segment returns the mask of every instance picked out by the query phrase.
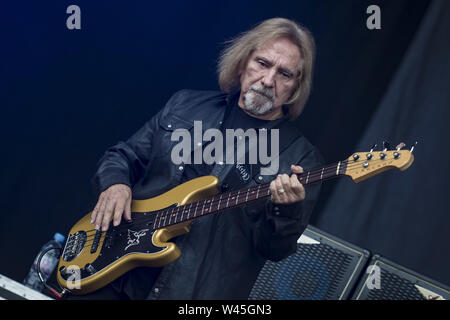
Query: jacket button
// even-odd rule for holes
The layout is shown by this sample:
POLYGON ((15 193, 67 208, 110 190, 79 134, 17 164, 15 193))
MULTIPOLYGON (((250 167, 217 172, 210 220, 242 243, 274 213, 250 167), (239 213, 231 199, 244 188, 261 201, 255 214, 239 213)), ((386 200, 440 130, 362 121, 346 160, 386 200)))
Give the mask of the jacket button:
POLYGON ((178 170, 179 169, 181 171, 184 169, 183 166, 179 166, 178 170))
POLYGON ((275 213, 274 211, 275 215, 279 216, 278 215, 280 214, 279 209, 279 207, 275 206, 274 209, 275 213))
POLYGON ((264 179, 262 178, 264 177, 260 176, 259 175, 258 180, 262 181, 264 179))
POLYGON ((154 292, 157 293, 159 293, 159 288, 154 288, 154 292))
POLYGON ((170 124, 169 123, 167 127, 170 128, 173 126, 170 124))

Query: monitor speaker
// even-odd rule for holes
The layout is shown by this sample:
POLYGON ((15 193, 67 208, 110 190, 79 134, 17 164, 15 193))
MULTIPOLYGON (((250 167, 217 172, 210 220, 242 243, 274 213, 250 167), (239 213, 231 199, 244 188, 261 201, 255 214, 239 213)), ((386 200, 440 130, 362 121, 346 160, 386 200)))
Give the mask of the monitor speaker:
POLYGON ((357 300, 446 300, 450 299, 450 288, 440 283, 406 268, 378 255, 374 255, 371 260, 367 269, 368 272, 361 278, 354 292, 352 299, 357 300))
POLYGON ((312 226, 308 226, 298 241, 296 253, 279 262, 267 261, 258 276, 249 296, 249 300, 344 300, 351 296, 351 291, 357 283, 361 273, 365 271, 365 267, 370 255, 369 251, 355 246, 322 231, 312 226))

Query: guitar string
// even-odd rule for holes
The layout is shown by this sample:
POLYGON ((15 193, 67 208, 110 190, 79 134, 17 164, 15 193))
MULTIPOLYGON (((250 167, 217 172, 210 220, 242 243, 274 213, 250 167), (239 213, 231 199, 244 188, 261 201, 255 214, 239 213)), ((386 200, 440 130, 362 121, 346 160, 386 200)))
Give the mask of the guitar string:
MULTIPOLYGON (((322 168, 309 171, 309 176, 306 178, 312 180, 320 174, 322 177, 327 174, 334 171, 337 167, 340 164, 333 164, 322 168)), ((170 209, 165 209, 161 211, 149 212, 151 215, 164 214, 158 218, 167 220, 167 217, 174 214, 178 215, 180 208, 185 207, 191 203, 181 206, 173 207, 169 214, 170 209), (175 213, 174 210, 178 210, 175 213)), ((217 202, 224 201, 228 199, 237 195, 242 189, 228 193, 228 198, 223 199, 216 199, 217 195, 211 198, 213 200, 209 204, 210 207, 215 206, 217 202)), ((361 166, 361 162, 350 162, 350 165, 348 164, 351 159, 347 159, 340 162, 342 164, 347 164, 346 168, 348 172, 349 171, 361 166)), ((246 191, 244 191, 242 195, 249 194, 250 191, 255 191, 259 188, 259 192, 269 187, 270 189, 270 185, 266 186, 267 184, 251 187, 246 191), (262 189, 261 186, 265 186, 262 189)), ((387 159, 371 159, 371 163, 379 161, 384 161, 387 159)), ((147 220, 145 216, 143 217, 143 214, 138 214, 143 218, 139 219, 139 220, 144 219, 146 224, 147 220)), ((192 205, 186 210, 191 214, 192 205)), ((304 172, 305 173, 300 174, 303 178, 308 172, 304 172)), ((196 201, 200 203, 202 201, 207 202, 205 201, 209 199, 203 199, 199 201, 196 201)), ((98 231, 95 229, 90 230, 85 232, 87 232, 98 231)), ((132 221, 137 223, 137 217, 132 221)), ((332 175, 334 176, 324 178, 333 178, 337 175, 332 175)), ((124 227, 130 226, 130 224, 125 224, 124 227)), ((89 237, 96 236, 94 234, 87 236, 89 237)), ((318 182, 319 181, 314 181, 311 183, 318 182)), ((326 179, 320 179, 321 181, 326 179)), ((197 219, 197 216, 193 217, 197 219)), ((114 228, 118 228, 118 226, 114 228)), ((180 210, 182 211, 185 209, 180 210)), ((216 212, 217 210, 213 211, 216 212)))
MULTIPOLYGON (((83 248, 88 247, 88 248, 92 246, 94 242, 93 239, 88 240, 83 246, 83 248)), ((133 227, 141 226, 147 224, 148 220, 146 221, 141 221, 138 223, 133 224, 133 227)), ((102 236, 98 242, 104 241, 106 236, 114 236, 114 234, 110 235, 107 234, 104 238, 103 236, 103 232, 104 233, 109 231, 102 231, 102 236), (102 237, 103 237, 103 241, 102 238, 102 237)), ((269 196, 271 194, 268 194, 261 197, 259 197, 249 201, 248 202, 256 201, 269 196)), ((237 205, 229 206, 228 209, 232 209, 231 208, 240 206, 243 203, 238 203, 237 205)), ((119 228, 120 229, 122 230, 122 226, 117 226, 119 227, 114 227, 116 232, 119 228)), ((127 229, 130 225, 125 225, 124 224, 123 229, 127 229)), ((157 229, 152 230, 156 231, 163 228, 168 226, 168 225, 157 229)), ((195 219, 204 216, 204 215, 200 216, 190 219, 189 220, 195 219)), ((329 180, 335 177, 330 177, 323 180, 329 180)), ((214 211, 210 213, 217 213, 217 211, 214 211)), ((170 225, 177 224, 178 223, 174 223, 170 225)), ((269 189, 265 190, 269 192, 269 189)), ((187 219, 183 222, 188 221, 187 219)), ((99 246, 100 248, 100 243, 99 246)))
MULTIPOLYGON (((133 227, 143 226, 147 225, 149 221, 153 221, 154 220, 152 216, 148 217, 143 217, 139 221, 133 220, 133 222, 128 224, 120 225, 112 229, 116 232, 133 227)), ((92 238, 92 236, 89 236, 84 246, 86 246, 94 242, 92 238)), ((248 202, 255 201, 261 199, 270 195, 271 194, 269 194, 253 199, 249 199, 248 202)), ((206 215, 204 213, 198 216, 192 217, 192 219, 185 220, 182 222, 184 222, 195 219, 206 215)), ((242 204, 244 203, 239 203, 232 206, 231 205, 226 208, 229 209, 242 204)), ((261 193, 269 191, 269 188, 265 188, 260 190, 261 193), (266 191, 262 190, 266 189, 266 191)), ((156 228, 155 229, 153 225, 151 225, 152 230, 157 230, 163 228, 156 228)), ((102 237, 104 233, 109 231, 102 231, 102 237)), ((210 213, 216 212, 218 211, 213 211, 210 213)), ((155 215, 155 212, 151 214, 155 215)), ((166 225, 165 227, 169 226, 170 225, 166 225)), ((176 207, 174 208, 178 208, 180 207, 176 207)), ((174 223, 172 224, 176 224, 178 223, 174 223)))
MULTIPOLYGON (((159 219, 167 219, 167 217, 171 215, 180 213, 180 209, 192 203, 190 203, 185 205, 171 208, 173 210, 167 209, 160 211, 148 212, 153 215, 160 214, 159 219), (173 211, 176 210, 176 212, 173 211)), ((337 168, 335 164, 323 168, 309 171, 309 179, 312 180, 320 174, 322 176, 334 171, 337 168)), ((348 166, 349 159, 341 161, 341 164, 347 164, 347 171, 353 170, 355 166, 360 167, 361 163, 352 162, 348 166)), ((251 191, 256 191, 260 187, 260 193, 262 188, 259 186, 264 186, 263 189, 267 187, 265 183, 263 185, 255 186, 250 188, 246 191, 243 192, 243 195, 247 194, 251 191)), ((215 206, 218 201, 228 200, 227 198, 223 199, 216 199, 217 195, 211 198, 212 200, 209 207, 215 206)), ((241 190, 236 190, 228 194, 228 199, 238 194, 241 190)), ((376 160, 371 160, 371 162, 386 161, 382 159, 374 159, 376 160)), ((96 228, 85 232, 97 232, 96 228)), ((189 214, 191 213, 192 205, 187 210, 189 214)), ((198 202, 204 201, 204 205, 208 199, 203 199, 198 202)), ((301 174, 303 178, 307 173, 307 172, 301 174)), ((129 226, 129 224, 124 224, 125 227, 129 226)), ((92 234, 88 237, 95 236, 95 234, 92 234)), ((331 178, 337 177, 334 174, 331 178)), ((146 217, 142 217, 146 221, 147 221, 146 217)), ((134 218, 133 221, 134 223, 137 218, 134 218)), ((182 212, 185 209, 181 209, 182 212)), ((176 220, 178 216, 174 219, 176 220)), ((142 216, 142 214, 139 215, 142 216)))
MULTIPOLYGON (((129 225, 130 224, 126 225, 114 227, 116 232, 119 230, 127 229, 131 226, 129 225)), ((144 225, 148 223, 148 220, 144 221, 141 220, 139 223, 133 223, 133 227, 136 227, 144 225)), ((270 195, 270 193, 269 193, 265 195, 254 199, 250 199, 250 200, 246 202, 250 202, 262 199, 270 195)), ((89 239, 89 241, 87 240, 85 244, 84 243, 83 248, 94 243, 93 239, 89 239)), ((227 209, 230 209, 234 207, 242 205, 244 203, 239 203, 234 205, 227 207, 227 209)), ((114 236, 114 234, 112 235, 108 235, 108 234, 104 237, 103 238, 103 233, 105 233, 106 232, 102 232, 102 233, 103 240, 101 240, 102 238, 100 238, 99 242, 104 241, 106 236, 114 236)), ((183 221, 183 222, 191 220, 205 216, 205 214, 200 215, 202 216, 198 216, 188 220, 183 221)), ((164 226, 157 229, 152 230, 156 231, 165 227, 170 226, 168 225, 164 225, 164 226)), ((333 178, 335 177, 330 177, 323 179, 324 180, 328 180, 333 178)), ((266 192, 270 190, 269 188, 265 188, 266 192)), ((217 213, 217 211, 211 211, 211 213, 217 213)), ((171 225, 176 224, 178 223, 172 223, 174 224, 169 224, 171 225)), ((210 215, 210 212, 206 213, 210 215)))
MULTIPOLYGON (((309 178, 307 177, 307 173, 304 173, 305 177, 311 180, 312 180, 322 174, 324 175, 330 172, 334 172, 336 169, 337 164, 332 164, 322 171, 323 168, 318 169, 314 169, 310 171, 309 178)), ((169 210, 171 209, 163 209, 162 211, 158 211, 150 212, 156 214, 161 213, 165 214, 165 216, 169 215, 169 210)), ((232 197, 237 195, 241 190, 235 190, 228 193, 228 198, 232 197)), ((250 191, 257 191, 258 187, 259 187, 261 191, 261 186, 265 186, 267 184, 263 184, 261 185, 250 187, 250 191)), ((174 214, 173 210, 177 209, 177 211, 182 207, 191 204, 191 203, 185 205, 172 208, 172 212, 170 212, 170 214, 174 214)), ((96 229, 92 229, 85 232, 94 232, 94 234, 97 230, 96 229)), ((208 199, 203 199, 201 200, 195 202, 198 202, 205 201, 208 199)), ((212 201, 217 201, 220 199, 215 199, 212 201)), ((345 162, 349 160, 345 160, 340 163, 345 162)), ((227 198, 223 199, 221 200, 227 200, 227 198)), ((298 174, 301 175, 303 174, 298 174)), ((212 197, 213 198, 216 196, 212 197)))
MULTIPOLYGON (((241 203, 237 202, 237 203, 231 206, 225 207, 228 209, 253 201, 261 199, 266 197, 270 195, 270 182, 262 185, 256 186, 250 188, 246 191, 244 191, 243 196, 246 192, 248 194, 251 189, 259 189, 259 192, 264 196, 259 196, 254 198, 241 203), (269 194, 263 194, 267 192, 269 194)), ((114 231, 121 230, 127 228, 127 229, 131 226, 136 227, 148 223, 149 219, 145 216, 138 221, 135 218, 131 224, 114 227, 114 231)), ((319 180, 310 182, 312 183, 331 179, 337 177, 337 175, 332 175, 319 180)), ((210 209, 215 202, 221 203, 219 202, 226 199, 215 199, 212 196, 212 200, 210 204, 210 209)), ((212 210, 206 214, 215 213, 225 208, 221 208, 218 204, 218 209, 212 210)), ((350 170, 354 170, 356 163, 352 163, 345 169, 350 170)), ((200 216, 195 216, 191 219, 185 220, 183 222, 194 219, 198 218, 205 215, 202 209, 200 216)), ((100 237, 98 247, 102 242, 102 236, 103 238, 103 243, 108 235, 107 233, 104 238, 102 233, 100 237)), ((236 195, 243 189, 241 189, 229 193, 228 200, 232 194, 236 195)), ((150 218, 154 218, 151 216, 169 210, 165 210, 161 211, 151 212, 150 218)), ((90 242, 91 239, 84 244, 83 248, 91 244, 93 245, 94 241, 90 242)), ((172 208, 172 214, 174 214, 173 210, 178 208, 176 215, 178 218, 179 209, 181 206, 172 208)), ((175 218, 174 223, 170 224, 164 224, 162 228, 166 227, 170 225, 177 224, 175 218)), ((385 160, 380 159, 378 160, 372 160, 372 162, 381 161, 385 160)), ((192 206, 187 209, 190 213, 192 206)), ((326 172, 324 169, 321 175, 322 175, 326 172)), ((348 159, 341 162, 341 163, 345 161, 348 163, 348 159)), ((153 230, 158 230, 153 227, 152 225, 153 230)), ((313 175, 310 175, 312 181, 312 179, 313 175)), ((331 169, 330 166, 326 169, 331 169)), ((163 218, 166 219, 167 215, 163 218)), ((358 163, 358 168, 360 163, 358 163)), ((323 169, 318 169, 321 171, 323 169)), ((203 199, 204 201, 208 199, 203 199)), ((162 219, 160 216, 160 220, 162 219)), ((201 202, 202 200, 198 201, 201 202)))
MULTIPOLYGON (((165 214, 159 217, 163 218, 162 219, 166 218, 170 215, 177 213, 179 214, 180 208, 185 208, 190 205, 190 210, 192 210, 192 204, 197 203, 205 202, 209 199, 203 199, 201 200, 195 201, 184 205, 170 208, 166 208, 161 210, 149 212, 139 212, 133 213, 137 216, 131 220, 132 222, 124 225, 128 226, 132 223, 144 220, 148 222, 146 214, 150 214, 152 216, 159 214, 165 214)), ((238 194, 238 190, 229 193, 227 198, 222 198, 223 202, 224 201, 238 194)), ((96 228, 85 232, 97 232, 96 228)), ((259 186, 249 188, 251 189, 255 188, 255 192, 259 186)), ((220 199, 215 199, 211 202, 214 203, 220 199)), ((95 236, 95 234, 92 234, 88 236, 95 236)), ((259 189, 262 190, 262 188, 259 189)), ((226 194, 228 193, 223 193, 226 194)))
MULTIPOLYGON (((115 227, 113 229, 115 232, 130 228, 144 225, 153 220, 153 216, 157 214, 157 212, 152 212, 150 217, 143 216, 138 220, 133 218, 133 222, 115 227)), ((247 192, 249 192, 251 189, 258 190, 259 187, 259 193, 262 195, 258 197, 247 199, 246 203, 264 198, 270 195, 270 184, 263 184, 261 189, 260 186, 249 188, 247 192)), ((223 199, 215 199, 210 203, 210 207, 217 204, 221 201, 227 200, 227 198, 223 199)), ((230 209, 236 206, 239 206, 243 204, 243 202, 241 203, 238 202, 232 205, 228 205, 226 208, 230 209)), ((172 208, 172 211, 177 210, 177 212, 172 212, 172 214, 178 214, 181 207, 176 207, 172 208)), ((205 214, 209 214, 215 212, 220 211, 225 208, 221 208, 217 205, 219 208, 207 213, 205 214)), ((193 216, 190 220, 198 218, 205 215, 204 211, 198 216, 193 216)), ((84 246, 94 243, 93 239, 89 239, 84 246)), ((238 191, 230 192, 228 199, 233 195, 237 195, 238 191)), ((173 224, 177 224, 176 220, 175 218, 174 223, 169 224, 165 224, 162 226, 166 227, 173 224)), ((327 180, 335 177, 334 175, 322 180, 327 180)), ((189 207, 188 211, 191 213, 192 207, 189 207)), ((159 219, 167 219, 167 216, 159 219)), ((153 230, 158 230, 153 226, 152 226, 153 230)), ((208 199, 204 199, 199 202, 207 200, 208 199)), ((111 234, 107 235, 105 236, 112 236, 111 234)), ((103 236, 103 231, 100 240, 103 236)), ((254 197, 251 194, 250 197, 254 197)), ((187 221, 186 219, 182 222, 187 221)), ((162 228, 162 227, 158 228, 158 229, 162 228)))

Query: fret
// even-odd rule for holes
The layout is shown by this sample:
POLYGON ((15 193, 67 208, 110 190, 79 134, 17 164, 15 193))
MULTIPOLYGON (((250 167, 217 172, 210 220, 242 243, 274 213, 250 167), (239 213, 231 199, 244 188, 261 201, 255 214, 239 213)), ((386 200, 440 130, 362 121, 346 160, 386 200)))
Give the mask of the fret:
POLYGON ((238 204, 238 201, 240 190, 238 190, 238 194, 237 194, 235 206, 236 205, 238 204))
POLYGON ((162 210, 161 215, 158 227, 159 228, 161 227, 161 223, 163 218, 165 218, 165 214, 167 210, 167 209, 163 211, 162 210))
POLYGON ((172 212, 169 216, 169 223, 166 225, 170 225, 172 223, 170 223, 175 212, 175 210, 178 210, 178 207, 176 207, 172 209, 172 212))
POLYGON ((206 203, 206 199, 205 198, 203 205, 202 210, 200 214, 201 215, 205 214, 204 213, 204 208, 206 203))
POLYGON ((214 196, 213 196, 210 201, 211 202, 210 205, 209 210, 207 210, 210 214, 211 210, 211 208, 214 200, 214 196))
POLYGON ((306 182, 307 185, 308 183, 310 173, 310 171, 308 171, 306 182))
POLYGON ((191 207, 192 207, 192 203, 191 201, 189 209, 184 209, 182 212, 181 218, 180 218, 179 222, 184 221, 183 218, 183 216, 186 211, 189 212, 191 207))
POLYGON ((174 209, 177 207, 173 208, 172 208, 171 212, 169 214, 169 219, 167 224, 165 225, 170 225, 172 215, 174 211, 174 209))
POLYGON ((322 170, 320 180, 324 179, 323 178, 323 173, 325 168, 322 168, 322 170))
POLYGON ((258 185, 258 186, 257 192, 256 199, 258 199, 259 192, 260 190, 260 186, 262 185, 258 185))
POLYGON ((253 200, 257 199, 255 194, 255 190, 251 190, 253 191, 251 192, 253 196, 254 194, 255 198, 251 199, 253 200))
POLYGON ((231 194, 229 192, 226 205, 226 208, 228 208, 229 204, 229 202, 231 194))
POLYGON ((179 210, 178 208, 180 207, 175 207, 172 211, 172 212, 169 217, 169 220, 168 225, 171 225, 171 220, 174 214, 176 214, 175 211, 175 210, 179 210))
POLYGON ((248 188, 247 191, 247 193, 245 201, 246 203, 248 201, 248 197, 250 188, 248 188))
POLYGON ((158 212, 156 215, 155 221, 153 225, 155 230, 155 227, 157 224, 159 229, 160 217, 161 212, 158 212))
POLYGON ((190 212, 191 214, 192 204, 196 202, 191 202, 191 205, 188 211, 188 213, 185 220, 189 220, 190 212))
MULTIPOLYGON (((181 216, 179 221, 178 222, 182 221, 182 218, 185 211, 185 205, 183 205, 181 211, 181 216)), ((177 221, 178 215, 177 215, 174 222, 175 224, 177 221)))
POLYGON ((185 217, 183 220, 183 215, 186 211, 189 215, 190 210, 192 206, 192 202, 191 201, 189 208, 190 209, 187 209, 183 212, 180 222, 185 220, 185 217))
MULTIPOLYGON (((164 224, 162 225, 166 225, 167 213, 168 215, 169 211, 168 209, 166 213, 164 216, 164 224)), ((171 210, 173 211, 173 207, 171 210)))
POLYGON ((175 218, 173 223, 176 223, 177 222, 177 218, 179 218, 178 215, 178 213, 180 213, 179 211, 181 210, 181 215, 183 215, 184 209, 184 205, 180 206, 178 211, 177 212, 175 216, 175 218))
MULTIPOLYGON (((171 224, 171 220, 173 213, 173 209, 172 212, 169 216, 168 226, 169 225, 171 224)), ((177 206, 176 208, 178 208, 177 206)))
MULTIPOLYGON (((197 203, 194 213, 194 217, 196 217, 196 213, 198 208, 199 202, 200 201, 195 202, 197 203)), ((189 215, 188 213, 188 217, 189 219, 189 215)))
POLYGON ((220 204, 223 194, 220 195, 218 206, 217 209, 218 212, 220 209, 220 204))
POLYGON ((180 205, 182 206, 179 206, 177 211, 175 215, 175 218, 173 223, 176 223, 177 217, 178 219, 178 214, 183 212, 184 210, 184 205, 180 205))
POLYGON ((339 175, 339 171, 341 163, 341 161, 339 161, 338 164, 336 172, 336 175, 339 175))

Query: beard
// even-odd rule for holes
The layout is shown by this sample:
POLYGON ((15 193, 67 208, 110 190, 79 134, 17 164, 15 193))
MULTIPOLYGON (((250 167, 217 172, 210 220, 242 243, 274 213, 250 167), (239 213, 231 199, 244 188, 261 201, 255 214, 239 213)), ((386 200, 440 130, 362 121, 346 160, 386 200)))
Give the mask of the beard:
POLYGON ((262 86, 256 85, 252 85, 249 89, 245 94, 243 99, 245 110, 255 115, 264 115, 269 113, 272 111, 273 107, 274 94, 272 90, 262 86))

